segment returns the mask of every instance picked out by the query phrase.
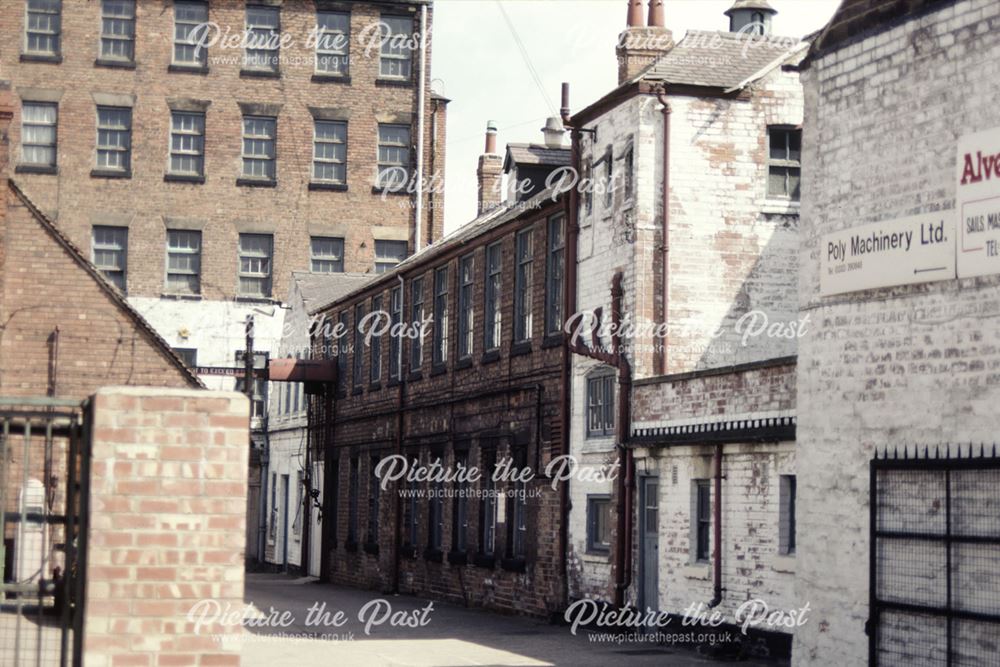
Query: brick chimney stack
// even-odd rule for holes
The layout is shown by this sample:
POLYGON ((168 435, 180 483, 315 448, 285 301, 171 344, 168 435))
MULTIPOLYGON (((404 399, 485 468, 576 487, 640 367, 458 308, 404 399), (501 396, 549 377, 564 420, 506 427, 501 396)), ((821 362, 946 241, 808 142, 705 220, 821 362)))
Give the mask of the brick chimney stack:
POLYGON ((671 31, 665 27, 665 16, 663 0, 648 0, 648 25, 643 25, 642 16, 642 0, 629 0, 627 28, 620 34, 616 51, 619 67, 619 85, 633 78, 674 46, 674 42, 671 31))
POLYGON ((489 121, 487 125, 484 154, 480 156, 477 172, 478 188, 478 214, 482 214, 499 206, 502 200, 501 186, 503 159, 497 152, 496 144, 497 136, 497 129, 494 121, 489 121))

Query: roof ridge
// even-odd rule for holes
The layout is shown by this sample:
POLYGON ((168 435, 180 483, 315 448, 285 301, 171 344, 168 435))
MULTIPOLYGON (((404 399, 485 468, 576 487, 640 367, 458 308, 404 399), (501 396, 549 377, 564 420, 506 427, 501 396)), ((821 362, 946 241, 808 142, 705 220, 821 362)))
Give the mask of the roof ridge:
POLYGON ((121 292, 111 285, 101 272, 63 232, 58 225, 39 209, 13 179, 8 179, 9 188, 34 217, 53 237, 61 245, 68 251, 71 257, 95 279, 101 289, 151 338, 153 343, 191 380, 199 387, 203 389, 207 388, 203 382, 184 362, 168 343, 152 326, 127 300, 121 292))

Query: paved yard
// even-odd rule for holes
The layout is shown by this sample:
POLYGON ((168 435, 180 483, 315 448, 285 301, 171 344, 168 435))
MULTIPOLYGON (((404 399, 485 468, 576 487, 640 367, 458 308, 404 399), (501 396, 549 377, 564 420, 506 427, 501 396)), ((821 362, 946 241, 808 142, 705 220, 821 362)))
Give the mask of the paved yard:
MULTIPOLYGON (((245 600, 266 616, 273 610, 290 612, 284 628, 251 628, 243 640, 243 667, 299 667, 303 665, 326 665, 375 667, 390 666, 531 666, 570 665, 574 667, 604 667, 608 665, 697 665, 720 664, 689 649, 637 643, 619 645, 595 642, 584 630, 574 637, 568 627, 551 625, 537 620, 492 614, 434 601, 432 611, 424 613, 428 600, 407 596, 390 596, 277 575, 247 574, 245 600), (373 624, 368 635, 358 618, 367 603, 367 617, 395 617, 399 622, 426 623, 420 627, 393 627, 373 624), (329 612, 328 619, 342 611, 344 625, 324 627, 306 623, 310 608, 329 612), (376 607, 378 598, 386 600, 392 608, 376 607)), ((755 661, 739 664, 756 667, 783 663, 755 661)))

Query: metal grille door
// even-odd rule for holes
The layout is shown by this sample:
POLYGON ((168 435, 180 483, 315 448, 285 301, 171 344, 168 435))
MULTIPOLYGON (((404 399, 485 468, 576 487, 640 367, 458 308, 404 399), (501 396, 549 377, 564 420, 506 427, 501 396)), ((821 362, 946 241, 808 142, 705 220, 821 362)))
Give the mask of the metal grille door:
POLYGON ((0 525, 3 531, 0 565, 0 661, 4 667, 38 667, 78 665, 82 614, 78 602, 82 600, 86 526, 85 522, 89 471, 88 458, 82 455, 88 441, 80 403, 47 398, 0 399, 0 525))
POLYGON ((961 666, 1000 665, 1000 458, 979 447, 966 458, 938 458, 926 451, 916 458, 895 455, 871 461, 871 480, 870 645, 870 665, 898 665, 961 666))

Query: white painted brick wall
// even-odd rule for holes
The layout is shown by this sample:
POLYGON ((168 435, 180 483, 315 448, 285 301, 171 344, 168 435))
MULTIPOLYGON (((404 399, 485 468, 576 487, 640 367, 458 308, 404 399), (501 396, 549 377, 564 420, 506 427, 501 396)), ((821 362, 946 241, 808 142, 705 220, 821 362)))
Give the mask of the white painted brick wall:
POLYGON ((1000 426, 1000 378, 995 370, 1000 364, 1000 279, 994 277, 885 289, 826 298, 819 297, 820 240, 825 233, 905 215, 954 207, 957 136, 1000 125, 996 105, 1000 76, 1000 6, 996 2, 965 0, 819 59, 803 76, 806 91, 800 293, 802 313, 810 313, 813 325, 799 347, 798 445, 800 541, 796 596, 814 609, 809 623, 797 632, 792 660, 799 665, 861 665, 867 660, 869 487, 867 466, 876 446, 996 441, 1000 426), (919 56, 913 38, 921 29, 928 36, 919 56))

